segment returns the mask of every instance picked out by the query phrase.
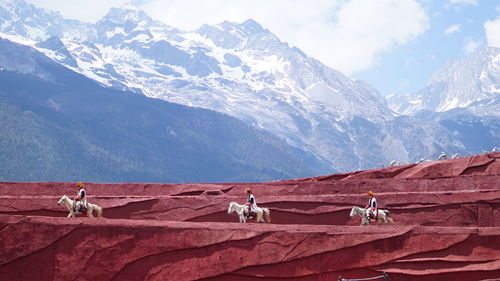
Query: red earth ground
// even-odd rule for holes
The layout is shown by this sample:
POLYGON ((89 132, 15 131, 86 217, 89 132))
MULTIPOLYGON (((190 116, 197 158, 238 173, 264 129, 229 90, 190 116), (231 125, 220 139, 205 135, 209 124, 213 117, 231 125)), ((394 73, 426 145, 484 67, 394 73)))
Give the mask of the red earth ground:
POLYGON ((74 183, 0 183, 0 280, 302 280, 338 280, 339 276, 346 278, 366 278, 387 273, 391 281, 414 280, 451 281, 500 280, 500 152, 469 157, 310 178, 261 183, 205 184, 110 184, 84 183, 90 202, 104 207, 104 218, 66 218, 67 210, 56 203, 63 194, 74 197, 77 191, 74 183), (236 216, 227 214, 228 204, 233 201, 245 203, 244 188, 252 187, 259 206, 271 209, 272 224, 239 223, 236 216), (394 224, 360 227, 360 217, 350 218, 349 213, 353 206, 365 206, 368 200, 365 193, 373 189, 381 207, 390 209, 394 224))

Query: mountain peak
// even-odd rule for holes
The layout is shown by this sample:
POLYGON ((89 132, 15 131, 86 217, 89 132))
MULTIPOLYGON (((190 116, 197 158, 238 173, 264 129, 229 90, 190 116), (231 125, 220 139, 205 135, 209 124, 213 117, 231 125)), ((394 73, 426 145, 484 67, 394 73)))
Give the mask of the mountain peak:
POLYGON ((445 62, 431 77, 425 88, 415 93, 403 96, 397 99, 391 97, 388 103, 392 103, 391 108, 399 113, 412 115, 420 110, 428 110, 442 112, 458 108, 463 108, 467 107, 479 115, 487 113, 496 116, 498 115, 497 110, 489 110, 487 106, 481 106, 474 109, 475 104, 487 103, 498 99, 500 79, 500 74, 498 66, 500 61, 500 48, 488 47, 480 50, 464 58, 451 59, 445 62))
POLYGON ((112 7, 108 12, 103 18, 103 20, 107 20, 117 24, 122 24, 128 21, 140 22, 143 21, 151 22, 152 18, 149 16, 141 9, 136 6, 129 4, 125 4, 118 8, 112 7))
MULTIPOLYGON (((238 23, 229 21, 223 21, 223 22, 216 25, 215 24, 215 28, 221 32, 225 32, 234 33, 236 31, 243 34, 248 37, 250 35, 261 33, 267 31, 261 25, 254 20, 252 19, 248 19, 242 23, 238 23)), ((204 27, 210 27, 214 28, 214 26, 204 25, 204 27)))
POLYGON ((500 55, 500 48, 492 46, 489 46, 479 51, 479 53, 484 54, 487 56, 496 56, 500 55))
POLYGON ((265 30, 261 25, 254 20, 250 18, 251 19, 248 19, 240 25, 244 28, 244 29, 250 33, 257 33, 261 32, 265 30))
POLYGON ((0 0, 0 4, 2 4, 2 6, 9 6, 6 4, 12 5, 16 5, 20 3, 22 3, 26 5, 27 3, 25 1, 21 0, 0 0))
POLYGON ((47 40, 39 42, 40 43, 35 44, 35 46, 47 49, 53 50, 57 50, 65 47, 63 43, 58 36, 52 36, 47 39, 47 40))
POLYGON ((44 49, 53 51, 55 57, 51 57, 55 60, 67 65, 74 67, 79 67, 76 61, 67 49, 65 45, 58 36, 52 36, 44 41, 35 44, 36 47, 44 49))
POLYGON ((249 38, 256 38, 263 34, 264 34, 263 38, 270 38, 270 40, 276 40, 275 36, 265 29, 253 19, 248 19, 242 23, 238 23, 225 21, 216 25, 204 25, 197 30, 198 33, 212 40, 217 45, 226 49, 241 48, 249 38))

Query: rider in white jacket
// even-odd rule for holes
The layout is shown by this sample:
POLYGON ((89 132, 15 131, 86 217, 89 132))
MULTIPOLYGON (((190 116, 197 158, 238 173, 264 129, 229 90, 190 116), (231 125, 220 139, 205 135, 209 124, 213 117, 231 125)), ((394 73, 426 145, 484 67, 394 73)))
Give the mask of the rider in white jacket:
POLYGON ((75 210, 77 213, 82 212, 86 209, 87 209, 87 199, 86 192, 83 187, 84 186, 82 182, 78 182, 76 185, 79 189, 77 196, 75 199, 76 203, 75 208, 75 210))
POLYGON ((366 214, 369 219, 372 218, 378 219, 377 218, 378 210, 377 201, 375 197, 374 198, 374 194, 372 191, 368 191, 369 200, 368 204, 365 208, 366 210, 366 214))
POLYGON ((251 212, 257 212, 257 206, 256 201, 251 189, 246 187, 245 192, 247 196, 247 201, 245 205, 248 205, 247 210, 246 212, 248 216, 251 212))

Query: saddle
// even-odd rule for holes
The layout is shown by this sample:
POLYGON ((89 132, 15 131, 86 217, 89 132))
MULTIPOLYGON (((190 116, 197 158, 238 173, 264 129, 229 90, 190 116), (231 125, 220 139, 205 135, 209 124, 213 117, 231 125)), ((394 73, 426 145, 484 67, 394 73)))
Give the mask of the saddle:
POLYGON ((373 221, 378 222, 379 216, 378 217, 378 212, 379 212, 377 208, 377 215, 376 217, 374 213, 370 213, 368 218, 370 221, 375 220, 373 221))
POLYGON ((257 216, 257 213, 252 211, 248 212, 245 213, 247 218, 251 219, 257 216))
POLYGON ((75 213, 85 213, 87 212, 87 208, 82 204, 82 205, 80 205, 78 210, 77 210, 75 205, 74 209, 75 213))

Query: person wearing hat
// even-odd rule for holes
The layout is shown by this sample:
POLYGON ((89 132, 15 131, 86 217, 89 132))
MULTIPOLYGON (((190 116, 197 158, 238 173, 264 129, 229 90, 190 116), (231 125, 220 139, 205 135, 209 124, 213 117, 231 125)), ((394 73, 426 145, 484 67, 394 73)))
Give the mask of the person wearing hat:
POLYGON ((255 213, 256 213, 257 207, 255 198, 251 189, 250 188, 246 188, 245 191, 246 196, 247 194, 247 202, 244 204, 247 206, 246 211, 246 216, 249 217, 252 212, 255 213))
POLYGON ((372 218, 376 220, 377 218, 378 209, 377 208, 377 201, 374 195, 373 191, 368 191, 368 195, 369 199, 368 205, 365 207, 366 211, 367 218, 370 220, 372 218))
POLYGON ((76 203, 75 208, 76 213, 84 212, 87 208, 87 202, 86 191, 84 190, 84 186, 83 182, 77 182, 76 185, 77 188, 79 188, 79 190, 76 198, 75 199, 76 203))

